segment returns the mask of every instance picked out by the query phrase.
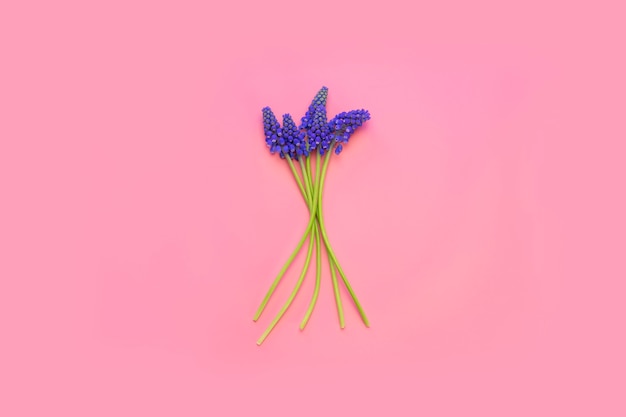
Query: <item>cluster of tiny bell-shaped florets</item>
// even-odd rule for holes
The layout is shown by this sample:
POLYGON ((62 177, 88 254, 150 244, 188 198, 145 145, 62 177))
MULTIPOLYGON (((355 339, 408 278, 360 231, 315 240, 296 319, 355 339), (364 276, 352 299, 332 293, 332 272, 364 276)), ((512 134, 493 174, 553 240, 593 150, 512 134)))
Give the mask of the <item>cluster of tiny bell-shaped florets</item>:
POLYGON ((320 105, 315 108, 310 129, 308 129, 307 134, 309 138, 309 144, 312 151, 319 149, 320 155, 323 155, 330 146, 332 139, 330 133, 330 129, 327 122, 327 117, 326 108, 320 105))
POLYGON ((328 87, 323 86, 317 93, 313 99, 307 111, 301 120, 300 128, 306 130, 306 131, 310 130, 313 124, 316 109, 320 106, 325 107, 327 102, 328 92, 328 87))
POLYGON ((283 117, 283 135, 287 145, 283 147, 281 157, 285 157, 287 154, 293 159, 298 160, 301 156, 308 157, 309 151, 305 138, 306 134, 298 128, 290 114, 285 114, 283 117))
POLYGON ((310 153, 317 150, 322 157, 332 146, 334 141, 338 144, 335 150, 336 155, 340 153, 354 131, 370 118, 370 112, 362 109, 339 113, 329 122, 327 118, 326 105, 328 94, 328 87, 322 87, 315 96, 306 113, 302 118, 300 127, 296 125, 290 114, 283 115, 283 125, 282 128, 269 106, 262 109, 264 130, 267 144, 271 153, 279 153, 281 158, 289 157, 296 160, 302 157, 308 157, 310 153))
POLYGON ((281 151, 286 142, 282 136, 282 129, 270 107, 264 107, 262 110, 264 131, 266 139, 266 143, 269 148, 271 153, 273 154, 281 151))
POLYGON ((344 143, 348 143, 349 139, 358 127, 371 118, 369 111, 362 109, 339 113, 328 123, 329 129, 334 139, 338 144, 334 151, 338 155, 342 151, 344 143))

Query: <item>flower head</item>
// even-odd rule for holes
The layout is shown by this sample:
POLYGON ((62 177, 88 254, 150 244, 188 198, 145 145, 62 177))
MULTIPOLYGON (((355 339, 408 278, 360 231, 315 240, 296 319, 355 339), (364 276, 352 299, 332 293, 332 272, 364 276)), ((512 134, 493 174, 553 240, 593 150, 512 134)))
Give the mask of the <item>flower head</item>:
POLYGON ((308 131, 312 127, 315 110, 318 106, 326 106, 327 99, 328 95, 328 87, 323 86, 317 93, 311 103, 304 117, 302 117, 301 122, 300 129, 304 129, 308 131))
POLYGON ((309 153, 305 139, 305 134, 299 130, 290 114, 285 114, 283 117, 283 136, 286 143, 281 149, 281 157, 288 155, 292 158, 297 160, 301 155, 308 156, 309 153))
POLYGON ((324 106, 319 105, 314 109, 311 127, 308 132, 309 140, 310 150, 314 150, 319 149, 320 155, 323 155, 329 148, 332 140, 328 123, 327 122, 327 114, 324 106))
POLYGON ((355 131, 359 127, 365 122, 370 119, 370 115, 369 111, 362 109, 358 110, 354 110, 340 113, 333 118, 328 124, 331 136, 338 144, 334 153, 339 154, 343 149, 343 144, 348 142, 350 137, 355 131))
POLYGON ((267 146, 270 148, 270 152, 273 154, 280 151, 285 144, 285 140, 283 136, 283 129, 282 129, 270 107, 265 107, 262 109, 263 117, 263 123, 267 146))

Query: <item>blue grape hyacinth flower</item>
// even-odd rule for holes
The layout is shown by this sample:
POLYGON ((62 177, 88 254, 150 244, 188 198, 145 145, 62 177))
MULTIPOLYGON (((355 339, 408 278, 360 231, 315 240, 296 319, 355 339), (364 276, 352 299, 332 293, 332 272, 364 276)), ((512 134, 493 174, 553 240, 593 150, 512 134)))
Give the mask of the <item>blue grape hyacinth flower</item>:
POLYGON ((264 107, 262 110, 264 131, 267 145, 270 149, 270 152, 273 154, 281 151, 286 142, 283 136, 282 128, 281 128, 279 123, 275 116, 270 107, 264 107))
POLYGON ((328 123, 331 134, 333 138, 338 144, 334 152, 338 155, 343 149, 344 144, 348 143, 349 139, 358 127, 362 126, 365 122, 371 118, 369 111, 362 109, 357 110, 352 110, 348 112, 342 112, 337 115, 328 123))
POLYGON ((291 158, 297 160, 302 156, 307 157, 309 153, 305 137, 305 133, 298 128, 290 114, 285 114, 283 117, 283 129, 282 133, 286 143, 281 150, 283 156, 288 154, 291 158))
POLYGON ((307 111, 301 120, 300 129, 305 129, 307 132, 312 128, 315 112, 318 106, 326 106, 328 94, 328 87, 323 86, 316 94, 311 103, 307 111))
POLYGON ((326 108, 319 104, 315 109, 313 114, 311 127, 308 131, 310 151, 319 150, 320 155, 324 155, 325 151, 329 149, 331 142, 330 128, 327 122, 327 115, 326 108))

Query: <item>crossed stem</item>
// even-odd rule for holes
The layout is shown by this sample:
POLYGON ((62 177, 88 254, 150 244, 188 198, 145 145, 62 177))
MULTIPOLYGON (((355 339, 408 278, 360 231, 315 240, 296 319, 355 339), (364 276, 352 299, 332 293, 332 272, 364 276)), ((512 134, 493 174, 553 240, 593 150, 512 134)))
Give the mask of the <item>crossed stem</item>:
POLYGON ((300 159, 300 165, 304 182, 304 185, 291 158, 287 154, 286 158, 310 213, 310 219, 305 232, 294 250, 273 282, 254 316, 254 321, 258 320, 282 278, 301 249, 305 241, 309 237, 309 246, 301 274, 293 290, 284 305, 256 343, 260 346, 277 324, 292 303, 300 288, 307 273, 311 258, 313 245, 316 245, 316 278, 314 291, 308 308, 300 325, 302 331, 308 322, 317 302, 321 281, 321 267, 322 263, 321 242, 323 240, 328 255, 328 259, 336 305, 341 329, 345 327, 345 323, 342 304, 335 269, 339 272, 343 282, 357 308, 364 324, 369 328, 369 322, 361 305, 345 275, 329 242, 323 218, 322 200, 323 190, 328 165, 334 144, 334 141, 327 152, 323 167, 320 167, 322 157, 317 153, 316 160, 315 178, 314 180, 311 165, 311 157, 307 158, 307 165, 300 159))

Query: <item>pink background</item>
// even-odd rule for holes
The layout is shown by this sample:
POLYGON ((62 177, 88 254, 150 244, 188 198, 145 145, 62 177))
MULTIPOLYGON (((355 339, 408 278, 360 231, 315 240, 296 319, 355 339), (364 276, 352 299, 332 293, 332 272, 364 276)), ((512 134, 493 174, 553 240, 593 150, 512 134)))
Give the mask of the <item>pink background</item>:
POLYGON ((1 416, 310 416, 319 415, 466 416, 625 416, 625 326, 624 113, 626 106, 623 15, 619 2, 455 2, 347 1, 269 2, 5 1, 0 7, 0 406, 1 416), (269 285, 304 228, 308 217, 285 163, 269 155, 263 141, 260 110, 265 105, 300 118, 318 87, 329 86, 329 113, 364 107, 374 116, 330 167, 325 199, 328 230, 339 257, 373 324, 366 330, 345 296, 347 329, 339 330, 326 270, 320 300, 306 331, 296 329, 312 292, 313 274, 287 315, 261 349, 254 344, 291 289, 296 277, 289 274, 258 324, 250 319, 269 285))

